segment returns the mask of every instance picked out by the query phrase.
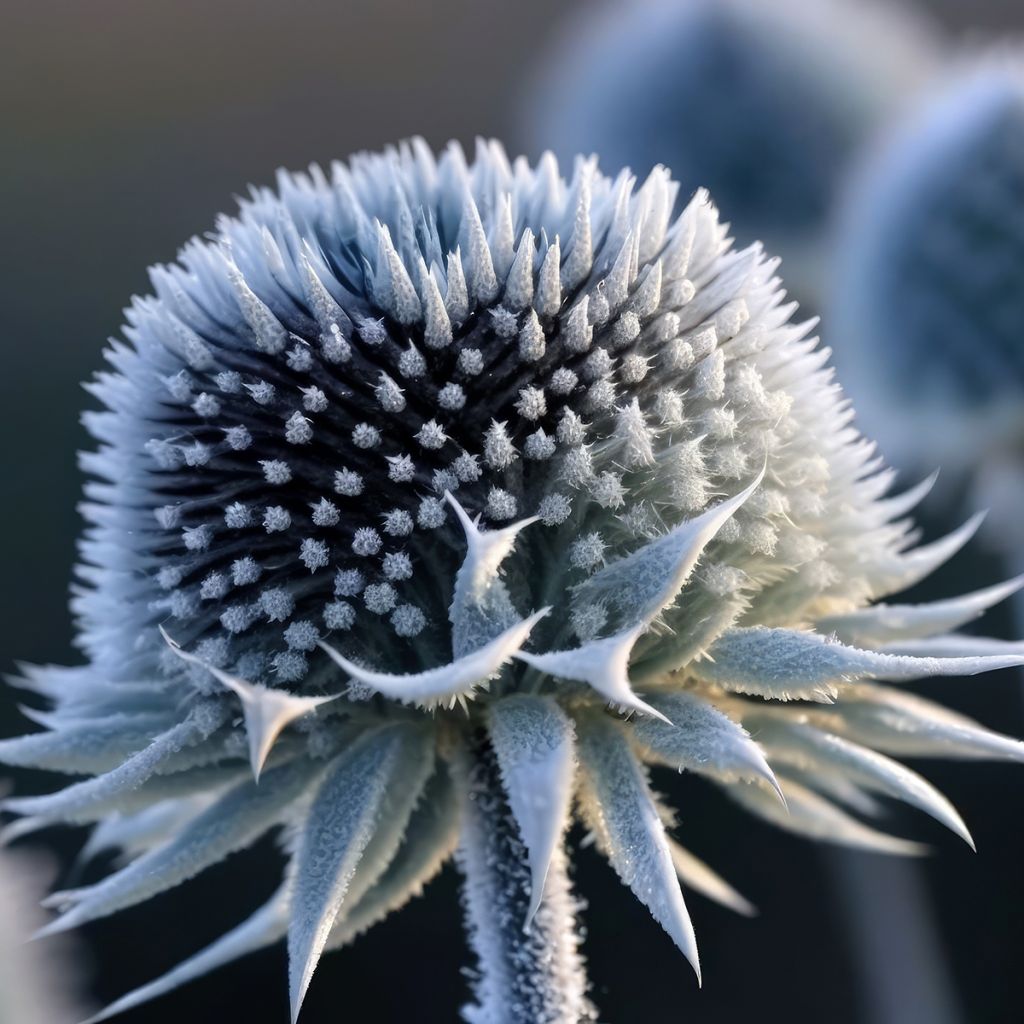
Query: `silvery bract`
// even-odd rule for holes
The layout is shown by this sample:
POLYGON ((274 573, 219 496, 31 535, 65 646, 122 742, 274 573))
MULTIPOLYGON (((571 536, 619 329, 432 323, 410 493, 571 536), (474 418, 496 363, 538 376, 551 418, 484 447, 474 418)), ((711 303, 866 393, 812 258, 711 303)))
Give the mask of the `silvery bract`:
POLYGON ((820 283, 821 244, 838 186, 853 155, 934 72, 941 49, 930 25, 904 8, 868 0, 615 0, 590 18, 571 17, 549 52, 525 118, 530 138, 564 156, 596 150, 610 166, 629 166, 641 174, 663 162, 686 189, 706 186, 740 239, 763 241, 784 258, 785 279, 805 294, 815 294, 820 283))
POLYGON ((294 1016, 322 952, 343 946, 419 891, 454 851, 466 878, 466 918, 479 961, 469 1022, 590 1020, 563 839, 575 812, 621 877, 697 968, 696 944, 679 882, 743 911, 744 899, 669 836, 673 818, 651 789, 646 764, 701 773, 758 816, 807 836, 893 853, 919 849, 868 824, 885 796, 913 804, 970 840, 963 822, 944 796, 889 755, 1022 759, 1022 745, 886 682, 975 673, 1024 663, 996 642, 952 633, 1018 587, 1019 581, 927 606, 875 603, 923 578, 965 544, 977 522, 919 548, 908 514, 928 485, 885 498, 893 479, 851 425, 852 415, 807 324, 798 324, 760 247, 735 252, 703 191, 674 218, 678 188, 660 167, 638 188, 629 172, 610 180, 581 158, 566 183, 552 157, 510 163, 497 143, 481 143, 471 165, 454 145, 438 160, 419 141, 279 180, 277 193, 258 189, 210 240, 189 242, 175 265, 152 270, 154 297, 138 299, 92 390, 107 409, 86 417, 99 449, 85 456, 88 522, 75 600, 84 667, 28 669, 22 685, 53 701, 44 732, 0 744, 6 762, 89 776, 52 795, 8 800, 20 831, 62 822, 97 822, 90 849, 120 848, 128 864, 97 884, 55 895, 53 932, 105 916, 171 888, 277 827, 291 863, 274 899, 210 948, 106 1012, 132 1007, 218 965, 287 935, 294 1016))
POLYGON ((1020 563, 1024 541, 1020 506, 1024 498, 1024 264, 1024 74, 1019 60, 1003 54, 960 69, 866 166, 848 200, 840 242, 832 310, 840 369, 864 421, 897 465, 912 467, 942 462, 946 486, 962 490, 965 476, 973 481, 975 504, 994 510, 989 536, 1020 563))

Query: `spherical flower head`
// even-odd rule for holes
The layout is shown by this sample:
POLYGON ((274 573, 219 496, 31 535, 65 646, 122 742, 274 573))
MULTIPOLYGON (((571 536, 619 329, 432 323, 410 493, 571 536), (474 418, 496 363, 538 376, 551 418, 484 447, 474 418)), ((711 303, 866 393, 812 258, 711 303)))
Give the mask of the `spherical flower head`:
MULTIPOLYGON (((742 910, 745 901, 667 835, 670 816, 651 791, 645 762, 700 773, 769 821, 815 837, 894 852, 914 850, 841 809, 873 807, 862 791, 901 797, 968 836, 948 801, 886 753, 1020 758, 1021 745, 873 680, 976 672, 1024 661, 976 637, 962 651, 951 631, 1014 589, 1015 583, 932 606, 870 604, 920 579, 964 544, 974 526, 917 549, 906 514, 927 488, 884 499, 892 479, 859 436, 807 323, 798 324, 760 247, 734 251, 707 195, 698 191, 674 217, 678 187, 657 167, 640 187, 627 171, 612 180, 581 158, 566 182, 549 154, 534 167, 482 142, 472 163, 453 145, 438 160, 419 141, 279 180, 277 192, 258 189, 209 241, 191 241, 177 264, 152 271, 155 296, 138 300, 92 391, 106 408, 86 419, 100 447, 83 461, 90 475, 77 609, 85 667, 30 670, 24 683, 56 702, 45 732, 0 744, 5 761, 94 776, 52 795, 7 801, 32 826, 95 821, 132 859, 105 881, 55 896, 60 931, 161 893, 280 825, 291 863, 279 893, 251 919, 166 977, 114 1005, 123 1010, 287 933, 294 1016, 322 951, 342 946, 422 888, 462 837, 464 865, 478 857, 470 754, 483 743, 494 759, 529 866, 531 919, 568 894, 548 878, 574 805, 619 874, 697 967, 695 940, 677 876, 742 910)), ((492 910, 471 884, 468 917, 477 929, 492 910)), ((581 993, 565 986, 550 997, 581 1020, 581 993)), ((480 982, 481 1021, 501 988, 480 982)), ((575 939, 550 955, 575 957, 575 939)))
POLYGON ((541 75, 524 118, 534 139, 562 155, 594 151, 612 165, 629 165, 641 175, 657 163, 666 163, 685 188, 707 187, 740 240, 762 240, 783 257, 787 281, 807 294, 820 283, 817 244, 828 222, 836 189, 857 149, 936 71, 940 47, 929 23, 896 5, 856 0, 787 0, 769 4, 752 0, 622 0, 592 18, 574 16, 550 51, 548 72, 541 75))
POLYGON ((1001 537, 1004 549, 1018 552, 1024 540, 1019 513, 1024 487, 1024 296, 1014 283, 1024 272, 1022 189, 1024 185, 1024 75, 1020 54, 994 53, 956 68, 866 165, 847 198, 832 299, 837 361, 864 422, 898 465, 912 467, 942 462, 946 488, 962 492, 965 475, 975 477, 977 503, 995 510, 990 537, 1001 537))

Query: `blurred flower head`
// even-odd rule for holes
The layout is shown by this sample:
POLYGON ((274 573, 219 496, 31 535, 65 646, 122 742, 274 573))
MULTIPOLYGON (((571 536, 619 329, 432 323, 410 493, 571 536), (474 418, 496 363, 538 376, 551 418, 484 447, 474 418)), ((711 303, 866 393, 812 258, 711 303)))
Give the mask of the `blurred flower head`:
POLYGON ((1024 72, 1018 57, 1000 53, 959 67, 866 163, 847 199, 831 306, 839 369, 857 404, 859 417, 898 466, 912 467, 942 463, 947 487, 962 487, 965 475, 973 475, 979 487, 977 501, 995 509, 989 532, 1011 551, 1024 544, 1019 511, 1024 492, 1024 296, 1019 285, 1024 269, 1024 72))
POLYGON ((155 295, 133 301, 125 334, 90 388, 105 408, 86 417, 99 449, 87 455, 86 529, 75 602, 85 666, 29 670, 22 684, 54 701, 45 732, 0 744, 5 761, 92 776, 51 795, 8 800, 22 831, 59 822, 99 822, 92 845, 122 848, 129 863, 96 885, 56 894, 53 932, 102 917, 169 889, 279 826, 291 862, 279 893, 251 919, 190 961, 108 1010, 124 1009, 287 933, 294 1014, 322 951, 342 946, 421 889, 453 850, 467 788, 459 757, 483 735, 493 749, 531 867, 534 914, 573 805, 621 876, 694 964, 697 949, 678 879, 741 910, 748 904, 665 832, 672 817, 651 791, 644 762, 702 773, 759 816, 810 836, 896 853, 918 849, 869 825, 881 795, 904 799, 970 838, 946 798, 886 754, 1021 758, 1021 745, 912 695, 873 682, 976 672, 1024 662, 992 642, 948 634, 1015 588, 1016 583, 924 607, 870 603, 920 580, 966 542, 975 524, 920 548, 907 514, 928 487, 885 498, 893 479, 860 436, 807 323, 799 324, 759 246, 736 252, 703 191, 674 216, 678 187, 657 167, 640 187, 627 171, 611 180, 582 158, 565 182, 553 157, 511 163, 496 143, 480 143, 472 163, 453 145, 438 159, 419 141, 279 180, 277 191, 258 188, 209 240, 188 243, 176 264, 151 271, 155 295))
POLYGON ((574 11, 554 46, 525 113, 530 138, 562 155, 593 151, 612 166, 627 165, 642 175, 657 163, 665 163, 685 188, 707 187, 741 240, 761 240, 783 257, 787 283, 813 294, 819 284, 818 247, 829 220, 836 188, 857 148, 937 69, 938 41, 928 22, 893 4, 844 0, 787 0, 771 4, 751 0, 619 0, 585 19, 574 11))

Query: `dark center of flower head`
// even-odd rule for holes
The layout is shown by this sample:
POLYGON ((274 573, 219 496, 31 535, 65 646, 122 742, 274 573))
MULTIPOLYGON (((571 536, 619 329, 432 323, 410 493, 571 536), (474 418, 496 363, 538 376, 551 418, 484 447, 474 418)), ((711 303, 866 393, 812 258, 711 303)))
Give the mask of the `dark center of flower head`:
MULTIPOLYGON (((453 655, 447 620, 454 579, 467 547, 448 495, 486 530, 536 516, 502 569, 508 602, 522 614, 543 605, 555 610, 533 637, 548 649, 609 634, 625 623, 615 560, 745 485, 769 459, 770 479, 724 529, 686 599, 689 613, 665 612, 677 649, 709 639, 767 588, 788 590, 790 605, 815 600, 838 580, 826 557, 836 522, 829 509, 830 454, 811 424, 820 410, 791 386, 820 366, 800 328, 783 328, 788 312, 758 249, 730 255, 724 231, 702 193, 670 224, 676 188, 659 168, 638 191, 627 172, 611 182, 582 159, 568 185, 547 158, 535 172, 487 147, 471 170, 454 148, 437 163, 416 144, 319 173, 282 179, 280 194, 258 190, 211 243, 190 242, 177 265, 153 270, 156 297, 135 302, 127 339, 109 354, 121 377, 100 377, 93 390, 113 410, 90 418, 105 446, 86 465, 108 482, 93 487, 95 523, 84 549, 88 578, 100 591, 80 603, 87 630, 99 595, 132 599, 119 623, 94 639, 101 659, 113 628, 137 655, 129 673, 158 656, 165 671, 183 668, 159 641, 157 623, 206 664, 274 685, 336 685, 337 670, 317 646, 322 641, 366 664, 396 673, 446 663, 453 655), (787 331, 799 361, 764 353, 766 331, 787 331)), ((648 635, 637 650, 658 646, 648 635)))

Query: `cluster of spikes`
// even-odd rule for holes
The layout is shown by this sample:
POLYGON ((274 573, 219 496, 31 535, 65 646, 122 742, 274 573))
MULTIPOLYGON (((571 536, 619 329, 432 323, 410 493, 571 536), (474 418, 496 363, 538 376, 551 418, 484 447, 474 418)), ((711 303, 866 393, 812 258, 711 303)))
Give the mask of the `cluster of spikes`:
MULTIPOLYGON (((481 964, 467 1021, 589 1019, 584 988, 569 982, 515 990, 495 948, 510 935, 541 934, 569 904, 563 843, 574 815, 697 970, 696 944, 680 883, 743 912, 747 901, 672 837, 673 818, 651 788, 648 765, 699 773, 761 818, 813 838, 903 854, 920 848, 877 828, 885 797, 915 805, 970 841, 960 816, 940 793, 890 755, 1024 760, 1024 746, 890 683, 1022 665, 1020 646, 952 632, 1022 585, 1022 580, 924 606, 881 603, 946 561, 969 539, 978 521, 922 547, 907 515, 930 484, 887 498, 893 479, 858 432, 808 323, 793 324, 771 261, 756 247, 736 252, 706 195, 698 191, 676 218, 677 187, 660 167, 640 187, 627 171, 610 180, 582 158, 566 183, 552 157, 510 163, 497 143, 480 143, 472 163, 453 145, 438 159, 418 140, 323 171, 280 176, 277 192, 258 189, 209 241, 189 243, 177 264, 152 270, 155 297, 136 300, 92 390, 106 408, 86 418, 100 449, 83 457, 89 474, 76 608, 84 666, 28 668, 19 683, 55 705, 32 714, 45 731, 0 743, 4 762, 87 777, 54 794, 7 799, 8 838, 60 823, 97 823, 82 855, 119 850, 121 867, 98 883, 54 894, 52 933, 98 919, 165 892, 276 829, 290 862, 278 893, 246 921, 176 969, 91 1018, 98 1022, 286 936, 294 1019, 322 953, 342 947, 421 890, 454 852, 467 877, 466 916, 481 964), (479 787, 496 773, 524 864, 522 918, 495 940, 486 798, 479 787)), ((580 958, 576 932, 548 949, 549 976, 574 978, 580 958)))

